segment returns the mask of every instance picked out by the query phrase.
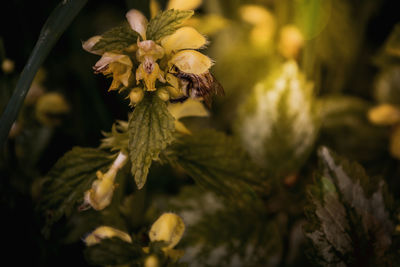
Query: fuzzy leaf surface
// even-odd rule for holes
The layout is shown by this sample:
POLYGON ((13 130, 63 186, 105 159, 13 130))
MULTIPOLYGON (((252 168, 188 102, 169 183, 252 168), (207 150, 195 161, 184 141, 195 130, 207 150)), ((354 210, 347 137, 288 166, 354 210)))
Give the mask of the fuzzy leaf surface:
POLYGON ((132 163, 132 167, 131 171, 135 178, 135 181, 139 189, 143 187, 146 181, 150 166, 153 160, 157 160, 161 151, 169 144, 173 141, 173 133, 175 129, 174 123, 174 119, 169 112, 165 103, 158 96, 149 94, 138 104, 130 117, 128 124, 129 145, 128 146, 130 159, 132 163))
POLYGON ((225 196, 234 197, 239 195, 244 192, 252 192, 256 188, 262 187, 262 176, 261 172, 257 172, 257 168, 252 162, 240 145, 239 141, 220 132, 213 130, 203 130, 189 135, 185 135, 177 138, 177 142, 172 145, 170 153, 167 155, 173 165, 176 164, 180 166, 199 184, 205 188, 215 192, 224 194, 225 196))
POLYGON ((178 10, 170 9, 159 14, 149 22, 146 34, 147 35, 147 39, 155 41, 160 39, 165 36, 173 34, 181 25, 184 21, 191 17, 195 13, 190 10, 183 11, 185 10, 178 10))
POLYGON ((115 27, 104 33, 99 41, 93 46, 93 50, 99 51, 103 52, 120 51, 129 46, 136 43, 138 36, 138 34, 134 31, 126 24, 116 27, 115 27))
POLYGON ((368 177, 361 166, 336 156, 324 146, 319 151, 319 156, 321 163, 321 170, 315 185, 310 188, 309 195, 312 206, 308 212, 308 224, 305 228, 306 235, 312 242, 316 261, 322 266, 390 266, 388 262, 391 257, 387 257, 390 251, 394 226, 389 212, 392 202, 386 191, 384 180, 374 181, 368 177))
POLYGON ((64 215, 68 216, 71 214, 77 203, 83 201, 84 192, 90 188, 92 183, 96 178, 96 171, 105 169, 110 165, 113 160, 108 153, 98 149, 90 148, 74 147, 71 151, 67 152, 61 159, 60 158, 45 178, 41 199, 39 205, 40 210, 48 213, 47 222, 47 226, 49 226, 58 220, 64 215))
POLYGON ((91 265, 104 266, 110 266, 128 264, 132 264, 136 262, 141 259, 142 255, 142 248, 138 245, 132 244, 124 241, 118 238, 112 238, 108 239, 103 239, 100 243, 90 246, 85 249, 84 254, 86 259, 91 265))

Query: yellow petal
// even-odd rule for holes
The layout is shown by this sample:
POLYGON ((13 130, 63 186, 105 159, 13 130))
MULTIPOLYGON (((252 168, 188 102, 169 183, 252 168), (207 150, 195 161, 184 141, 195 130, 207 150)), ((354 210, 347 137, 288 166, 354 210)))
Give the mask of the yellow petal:
POLYGON ((202 4, 202 0, 171 0, 168 2, 167 9, 188 10, 193 10, 200 6, 202 4))
POLYGON ((388 104, 382 104, 369 110, 368 115, 369 120, 373 123, 379 125, 392 125, 397 123, 400 122, 400 109, 392 105, 388 104))
POLYGON ((185 230, 185 226, 182 219, 177 215, 173 213, 165 213, 160 216, 152 226, 149 233, 149 237, 152 242, 157 241, 164 241, 168 244, 167 248, 173 248, 180 240, 185 230))
POLYGON ((82 48, 87 51, 94 54, 101 55, 103 54, 100 51, 94 50, 93 49, 94 45, 102 38, 100 37, 102 36, 98 35, 90 38, 86 41, 82 43, 82 48))
POLYGON ((193 99, 189 99, 182 103, 170 103, 168 107, 168 109, 170 113, 175 119, 179 120, 180 118, 187 117, 195 116, 196 117, 205 117, 209 116, 209 113, 201 102, 193 99))
POLYGON ((135 9, 132 9, 126 13, 126 17, 132 29, 138 33, 139 33, 143 40, 146 40, 146 31, 148 23, 148 22, 145 16, 139 11, 135 9))
POLYGON ((131 243, 132 241, 131 237, 126 233, 117 229, 107 226, 101 226, 97 228, 90 234, 84 240, 87 246, 89 246, 97 244, 103 239, 115 237, 117 237, 126 242, 131 243))
POLYGON ((138 84, 140 80, 144 80, 145 85, 147 91, 154 91, 156 90, 155 85, 155 83, 157 79, 162 82, 165 82, 165 79, 163 77, 163 73, 160 69, 158 64, 154 62, 152 67, 150 68, 151 72, 146 71, 145 65, 146 61, 145 63, 141 63, 136 71, 136 79, 138 84))
POLYGON ((130 78, 132 74, 132 69, 133 65, 130 59, 127 55, 118 54, 114 53, 106 52, 99 61, 95 64, 94 69, 99 72, 101 72, 105 75, 112 74, 113 76, 113 81, 109 89, 110 90, 117 90, 121 83, 126 87, 128 87, 130 78))
POLYGON ((159 261, 157 257, 158 256, 152 255, 151 255, 147 257, 146 258, 144 262, 144 267, 160 267, 159 261))
POLYGON ((390 141, 390 151, 391 155, 398 159, 400 159, 400 125, 397 125, 394 129, 391 136, 390 141))
POLYGON ((207 72, 212 65, 213 64, 210 58, 197 51, 193 50, 184 50, 177 53, 173 56, 169 62, 169 68, 171 69, 174 64, 177 67, 182 71, 188 73, 199 75, 207 72))
POLYGON ((174 33, 166 37, 161 40, 161 44, 165 50, 165 54, 169 54, 173 51, 178 51, 184 49, 198 49, 204 46, 207 42, 206 38, 195 29, 192 27, 183 27, 179 29, 174 33))
POLYGON ((150 0, 150 10, 151 18, 154 18, 161 10, 161 8, 159 2, 156 0, 150 0))
POLYGON ((257 5, 244 5, 240 7, 239 12, 242 19, 247 22, 253 25, 268 24, 275 24, 275 19, 271 12, 269 11, 265 8, 261 6, 257 5))

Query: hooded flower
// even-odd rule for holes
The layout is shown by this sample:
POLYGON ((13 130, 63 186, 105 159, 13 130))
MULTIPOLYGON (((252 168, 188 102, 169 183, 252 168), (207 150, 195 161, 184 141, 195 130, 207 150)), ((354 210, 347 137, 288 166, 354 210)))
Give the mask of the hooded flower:
POLYGON ((178 120, 181 118, 194 116, 199 117, 204 117, 209 116, 209 114, 202 103, 198 101, 192 99, 188 99, 188 100, 182 103, 171 103, 168 105, 168 109, 170 113, 175 119, 175 127, 178 132, 185 134, 191 134, 190 130, 186 128, 186 126, 181 122, 178 120))
POLYGON ((132 69, 133 65, 131 59, 126 55, 119 54, 108 52, 103 54, 101 59, 97 62, 93 68, 96 73, 102 73, 105 75, 112 75, 113 79, 112 83, 109 89, 109 91, 113 90, 117 90, 121 85, 121 84, 128 88, 129 84, 129 80, 132 74, 132 69))
POLYGON ((108 206, 111 202, 114 190, 116 186, 114 183, 118 170, 124 166, 126 162, 127 156, 121 152, 120 152, 117 157, 108 171, 103 174, 100 170, 96 174, 98 179, 93 182, 91 189, 87 190, 84 195, 84 203, 81 205, 80 210, 84 210, 91 207, 96 210, 102 210, 108 206))
POLYGON ((102 239, 117 237, 126 242, 131 243, 132 241, 131 237, 126 233, 117 229, 107 226, 101 226, 97 228, 84 239, 84 243, 85 242, 87 246, 91 246, 100 243, 102 239))

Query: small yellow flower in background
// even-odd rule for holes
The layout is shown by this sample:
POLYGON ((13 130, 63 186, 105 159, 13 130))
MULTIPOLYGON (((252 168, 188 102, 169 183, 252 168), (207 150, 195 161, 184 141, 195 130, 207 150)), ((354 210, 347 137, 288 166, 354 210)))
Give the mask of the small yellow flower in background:
POLYGON ((59 116, 61 116, 69 112, 70 108, 63 96, 59 93, 55 92, 49 92, 39 97, 36 103, 35 108, 35 114, 38 121, 47 126, 56 126, 60 124, 61 120, 59 116))
POLYGON ((80 206, 80 210, 84 210, 91 207, 96 210, 102 210, 108 206, 111 203, 113 194, 116 187, 114 183, 118 170, 122 168, 125 164, 127 160, 127 155, 121 152, 120 152, 117 157, 108 171, 103 174, 100 170, 96 174, 98 179, 93 182, 91 189, 87 190, 84 195, 84 203, 80 206))
POLYGON ((11 60, 7 58, 5 58, 2 62, 2 63, 1 67, 4 73, 8 74, 13 72, 15 67, 15 65, 14 61, 11 60))
POLYGON ((254 26, 250 33, 250 40, 254 45, 263 46, 271 42, 275 33, 276 24, 274 15, 270 11, 263 7, 258 5, 244 5, 239 8, 239 13, 242 19, 242 20, 254 26))
POLYGON ((182 237, 185 229, 185 226, 182 219, 177 215, 173 213, 164 213, 154 222, 149 232, 149 237, 152 242, 157 241, 163 241, 167 244, 166 248, 171 249, 177 245, 182 237))
POLYGON ((158 267, 160 266, 159 261, 157 257, 158 256, 152 255, 151 255, 147 257, 146 258, 144 262, 144 267, 158 267))
POLYGON ((168 105, 168 109, 170 113, 175 119, 175 127, 178 132, 185 134, 191 134, 190 130, 186 128, 186 127, 183 123, 178 120, 185 117, 197 116, 195 117, 204 117, 209 116, 209 113, 201 102, 192 99, 188 99, 188 100, 182 103, 171 103, 168 105))
POLYGON ((169 0, 167 5, 167 9, 189 10, 193 10, 197 8, 202 4, 202 0, 169 0))
POLYGON ((287 59, 296 59, 299 54, 304 44, 304 38, 302 34, 298 28, 296 26, 292 25, 286 25, 281 29, 280 34, 279 40, 278 47, 279 52, 287 59))
POLYGON ((400 108, 396 106, 389 104, 382 104, 369 110, 368 115, 368 119, 374 124, 382 126, 393 126, 392 132, 390 138, 389 150, 392 156, 400 160, 400 108))
POLYGON ((129 80, 132 74, 132 69, 133 65, 131 59, 126 55, 118 54, 109 52, 105 52, 99 61, 95 64, 94 69, 96 73, 103 73, 104 75, 108 75, 112 74, 113 80, 111 85, 108 91, 114 90, 118 90, 122 83, 125 87, 129 87, 129 80))
POLYGON ((101 242, 101 240, 109 238, 117 237, 126 242, 131 243, 132 241, 131 237, 126 233, 117 229, 107 226, 101 226, 97 228, 87 236, 84 240, 87 246, 91 246, 97 244, 101 242))

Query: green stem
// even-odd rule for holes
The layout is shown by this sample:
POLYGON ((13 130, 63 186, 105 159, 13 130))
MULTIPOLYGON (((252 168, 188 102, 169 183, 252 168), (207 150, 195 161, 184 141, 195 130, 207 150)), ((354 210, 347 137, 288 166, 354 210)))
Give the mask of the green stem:
POLYGON ((11 127, 17 116, 36 73, 55 44, 60 37, 86 3, 89 0, 63 0, 52 12, 41 30, 38 40, 22 72, 12 96, 5 110, 0 119, 0 147, 2 148, 5 144, 11 127))

